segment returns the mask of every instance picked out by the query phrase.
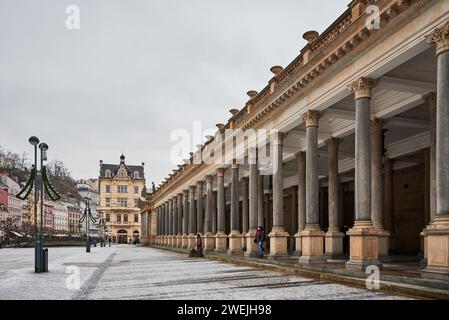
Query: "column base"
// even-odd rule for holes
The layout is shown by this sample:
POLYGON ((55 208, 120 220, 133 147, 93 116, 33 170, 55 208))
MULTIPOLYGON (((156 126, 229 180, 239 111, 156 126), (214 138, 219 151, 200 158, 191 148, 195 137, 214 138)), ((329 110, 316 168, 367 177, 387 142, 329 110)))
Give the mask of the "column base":
POLYGON ((355 226, 346 233, 350 238, 350 260, 346 264, 346 269, 353 270, 364 271, 369 266, 376 266, 381 268, 382 264, 379 260, 379 232, 372 226, 370 221, 356 221, 355 226))
POLYGON ((427 227, 423 232, 427 238, 427 267, 422 272, 422 278, 435 279, 449 281, 449 217, 437 217, 434 222, 427 226, 427 227))
POLYGON ((297 256, 301 256, 302 254, 302 240, 300 231, 299 231, 294 235, 295 239, 295 248, 294 255, 297 256))
POLYGON ((301 232, 302 250, 302 255, 299 259, 299 264, 319 264, 326 263, 326 258, 324 255, 324 243, 325 233, 317 227, 306 228, 305 230, 301 232))
POLYGON ((228 236, 229 240, 229 245, 228 254, 235 255, 243 255, 242 244, 242 240, 243 236, 240 232, 236 231, 232 231, 230 235, 228 236))
POLYGON ((379 246, 379 251, 378 256, 379 254, 379 260, 382 262, 391 262, 392 260, 389 254, 390 243, 390 239, 391 233, 383 229, 379 229, 379 240, 378 238, 379 246))
POLYGON ((258 255, 258 244, 254 242, 254 241, 256 237, 257 230, 256 229, 252 229, 245 235, 246 245, 246 249, 245 256, 250 257, 257 257, 258 255))
POLYGON ((227 248, 228 236, 223 232, 218 232, 215 236, 215 252, 218 253, 225 253, 227 252, 227 248))
POLYGON ((176 246, 177 248, 181 248, 182 246, 182 235, 179 235, 179 233, 176 237, 176 246))
POLYGON ((211 233, 206 233, 206 234, 204 237, 203 247, 203 251, 206 253, 214 252, 215 248, 215 236, 211 233))
POLYGON ((188 239, 188 247, 187 247, 189 250, 197 248, 196 247, 196 234, 189 234, 188 239))
POLYGON ((338 260, 342 260, 346 258, 343 252, 343 242, 344 234, 338 231, 328 231, 325 235, 325 257, 328 259, 338 260))
POLYGON ((270 240, 270 252, 268 256, 268 258, 276 259, 277 258, 283 258, 288 256, 288 248, 287 246, 289 235, 285 230, 284 228, 276 228, 274 227, 271 232, 268 236, 270 240))
POLYGON ((182 237, 181 242, 181 248, 186 249, 188 248, 188 238, 189 238, 188 234, 184 234, 182 237))

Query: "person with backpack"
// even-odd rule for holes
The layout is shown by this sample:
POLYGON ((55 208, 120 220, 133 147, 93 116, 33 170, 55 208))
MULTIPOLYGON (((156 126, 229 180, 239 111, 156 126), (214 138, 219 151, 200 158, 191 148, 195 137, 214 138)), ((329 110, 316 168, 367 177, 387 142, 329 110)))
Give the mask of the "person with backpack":
POLYGON ((256 240, 258 247, 258 257, 261 258, 262 258, 264 253, 263 250, 263 243, 265 240, 265 231, 263 227, 261 226, 259 226, 257 230, 256 237, 255 241, 256 240))

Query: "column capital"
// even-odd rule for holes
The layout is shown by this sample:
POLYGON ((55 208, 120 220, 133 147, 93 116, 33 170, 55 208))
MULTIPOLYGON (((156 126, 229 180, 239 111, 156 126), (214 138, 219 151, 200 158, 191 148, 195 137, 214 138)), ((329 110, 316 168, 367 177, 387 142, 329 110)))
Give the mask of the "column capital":
POLYGON ((188 195, 189 191, 190 190, 183 190, 183 195, 186 196, 188 195))
POLYGON ((306 153, 305 151, 301 151, 297 153, 296 152, 295 157, 298 159, 305 159, 306 157, 306 153))
POLYGON ((357 80, 351 83, 348 87, 348 88, 351 92, 355 94, 355 100, 362 98, 371 98, 372 90, 372 89, 376 87, 378 83, 378 80, 372 78, 362 77, 357 80))
POLYGON ((192 192, 193 191, 194 192, 196 188, 196 185, 193 185, 189 186, 190 191, 192 192))
POLYGON ((183 196, 184 192, 184 191, 177 194, 177 198, 181 198, 183 196))
POLYGON ((204 182, 205 181, 200 180, 198 181, 197 182, 197 186, 199 187, 203 186, 204 182))
POLYGON ((436 46, 436 54, 437 56, 442 53, 448 51, 449 51, 449 21, 445 22, 442 26, 436 28, 429 34, 425 36, 427 43, 436 46))
POLYGON ((386 122, 384 119, 377 118, 373 118, 375 119, 371 120, 371 127, 373 130, 374 131, 381 131, 384 126, 386 122))
POLYGON ((276 130, 271 133, 271 138, 273 142, 274 145, 282 145, 284 144, 285 134, 276 130))
POLYGON ((211 184, 213 180, 213 178, 215 176, 211 175, 206 175, 205 180, 206 178, 206 183, 210 182, 211 184))
POLYGON ((325 141, 326 145, 329 147, 335 147, 339 145, 340 141, 340 139, 333 137, 330 138, 326 140, 325 141))
POLYGON ((236 170, 234 169, 239 169, 239 164, 235 163, 234 162, 231 166, 231 169, 236 170))
POLYGON ((218 168, 217 171, 217 176, 220 177, 224 177, 225 169, 223 168, 218 168))
POLYGON ((423 99, 427 105, 428 105, 431 110, 436 110, 437 101, 437 97, 435 92, 432 92, 428 94, 423 96, 423 99))
POLYGON ((306 128, 311 127, 318 127, 320 116, 321 118, 321 112, 313 110, 309 110, 302 116, 306 126, 306 128))

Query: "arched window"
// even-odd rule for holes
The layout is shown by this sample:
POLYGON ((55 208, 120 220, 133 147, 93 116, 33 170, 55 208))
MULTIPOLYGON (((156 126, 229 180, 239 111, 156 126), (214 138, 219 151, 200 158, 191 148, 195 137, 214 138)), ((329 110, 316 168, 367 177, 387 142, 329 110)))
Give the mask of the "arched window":
POLYGON ((134 179, 139 179, 139 173, 140 172, 136 171, 134 173, 134 179))
POLYGON ((105 171, 105 177, 107 178, 111 178, 111 172, 109 169, 105 171))
POLYGON ((123 179, 126 178, 127 175, 126 172, 127 171, 121 170, 119 172, 119 178, 123 179))

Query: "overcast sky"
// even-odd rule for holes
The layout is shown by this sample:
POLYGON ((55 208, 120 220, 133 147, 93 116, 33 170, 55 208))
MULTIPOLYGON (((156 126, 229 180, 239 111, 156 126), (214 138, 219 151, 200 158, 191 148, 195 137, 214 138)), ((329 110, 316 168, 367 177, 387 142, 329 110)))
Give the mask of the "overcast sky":
POLYGON ((192 131, 192 121, 201 121, 203 129, 214 128, 216 123, 227 121, 231 105, 241 110, 248 98, 246 92, 252 89, 260 91, 271 78, 270 67, 276 65, 285 66, 294 59, 305 44, 301 34, 309 30, 324 31, 347 7, 349 0, 270 0, 84 0, 0 0, 0 147, 19 153, 26 150, 31 156, 31 147, 27 141, 29 136, 35 135, 49 144, 49 160, 58 159, 66 163, 75 178, 97 177, 100 158, 106 163, 118 163, 122 149, 129 165, 145 162, 147 185, 153 180, 157 184, 176 166, 168 160, 174 142, 170 142, 170 133, 175 129, 182 128, 192 131), (80 8, 80 30, 67 30, 65 8, 72 3, 80 8))

